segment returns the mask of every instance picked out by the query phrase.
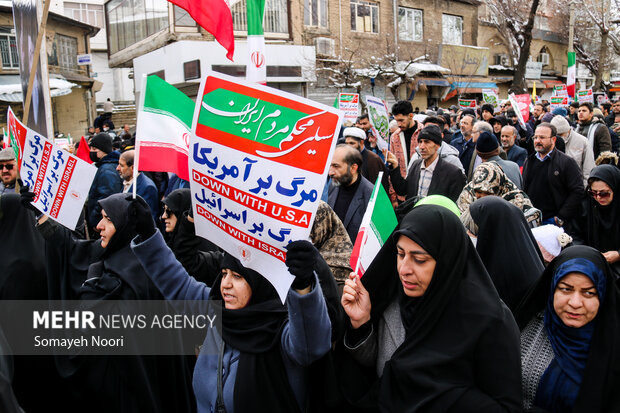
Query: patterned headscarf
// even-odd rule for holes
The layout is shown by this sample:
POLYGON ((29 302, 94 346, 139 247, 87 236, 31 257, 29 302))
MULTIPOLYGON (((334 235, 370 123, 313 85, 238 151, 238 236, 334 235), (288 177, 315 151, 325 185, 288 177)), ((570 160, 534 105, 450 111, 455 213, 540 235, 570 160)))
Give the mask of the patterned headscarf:
POLYGON ((518 188, 506 175, 497 162, 493 161, 481 163, 475 170, 472 179, 463 189, 457 201, 457 204, 462 214, 461 220, 468 230, 476 235, 477 230, 469 214, 469 206, 476 201, 476 191, 498 196, 520 208, 526 217, 528 223, 539 220, 540 213, 532 214, 530 210, 535 210, 532 203, 527 194, 518 188))

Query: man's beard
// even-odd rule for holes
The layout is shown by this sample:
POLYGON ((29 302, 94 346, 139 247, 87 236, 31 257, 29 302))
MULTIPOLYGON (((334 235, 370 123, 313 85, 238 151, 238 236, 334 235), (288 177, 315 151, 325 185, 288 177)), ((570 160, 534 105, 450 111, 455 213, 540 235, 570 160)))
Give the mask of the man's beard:
POLYGON ((332 179, 334 186, 338 187, 343 186, 343 187, 347 187, 352 183, 353 179, 353 176, 350 172, 345 175, 343 175, 338 179, 332 179))

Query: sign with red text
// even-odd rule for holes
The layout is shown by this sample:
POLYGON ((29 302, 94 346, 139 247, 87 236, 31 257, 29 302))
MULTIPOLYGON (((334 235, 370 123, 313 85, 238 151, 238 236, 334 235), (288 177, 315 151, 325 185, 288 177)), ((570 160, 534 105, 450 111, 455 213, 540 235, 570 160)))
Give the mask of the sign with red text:
POLYGON ((71 154, 50 140, 25 126, 17 119, 9 107, 7 116, 10 139, 13 147, 18 155, 20 175, 22 180, 35 194, 33 205, 43 213, 71 230, 76 228, 83 206, 86 200, 97 169, 93 166, 71 154))
POLYGON ((338 98, 339 108, 343 115, 343 122, 347 122, 355 124, 356 120, 359 115, 359 94, 353 93, 340 93, 338 98))
POLYGON ((552 111, 557 108, 563 107, 567 107, 569 104, 569 98, 566 96, 551 96, 550 99, 550 103, 551 111, 552 111))
POLYGON ((196 102, 190 147, 190 182, 197 235, 208 239, 240 260, 243 265, 259 272, 273 284, 283 302, 293 278, 285 265, 286 247, 289 242, 308 238, 324 185, 342 119, 338 110, 285 92, 212 72, 208 72, 202 82, 196 102))
POLYGON ((476 101, 476 99, 459 99, 458 102, 459 107, 462 109, 469 108, 473 108, 474 110, 477 106, 476 101))
POLYGON ((594 103, 594 98, 593 91, 590 87, 590 89, 586 89, 578 90, 577 95, 579 104, 588 102, 593 103, 594 103))
POLYGON ((559 85, 554 85, 553 90, 554 95, 560 96, 564 96, 568 97, 567 85, 565 84, 561 84, 559 85))

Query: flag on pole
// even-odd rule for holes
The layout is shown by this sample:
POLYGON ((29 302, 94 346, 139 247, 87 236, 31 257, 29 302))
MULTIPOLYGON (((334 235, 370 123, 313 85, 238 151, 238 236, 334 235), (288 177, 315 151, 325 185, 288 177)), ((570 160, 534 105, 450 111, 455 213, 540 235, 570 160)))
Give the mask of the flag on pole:
POLYGON ((265 49, 263 22, 265 0, 247 0, 246 4, 247 18, 247 32, 248 50, 249 56, 246 73, 246 80, 254 83, 266 84, 266 72, 265 49))
POLYGON ((172 3, 187 11, 190 15, 198 24, 215 37, 215 38, 227 51, 226 57, 232 61, 234 52, 234 43, 233 26, 231 10, 233 3, 225 0, 193 1, 194 0, 168 0, 172 3))
POLYGON ((532 97, 532 99, 535 103, 536 101, 536 81, 533 82, 532 97))
POLYGON ((568 58, 567 81, 567 92, 569 97, 573 98, 577 95, 575 93, 576 71, 576 63, 575 52, 568 52, 568 58))
POLYGON ((380 172, 375 185, 365 213, 363 217, 350 260, 350 264, 357 274, 361 277, 372 262, 379 251, 398 224, 396 216, 389 198, 381 183, 383 172, 380 172))
POLYGON ((188 158, 189 142, 195 104, 192 100, 180 91, 157 76, 152 75, 143 78, 142 94, 138 114, 138 119, 136 131, 136 158, 135 167, 142 171, 174 172, 182 179, 189 181, 188 158))

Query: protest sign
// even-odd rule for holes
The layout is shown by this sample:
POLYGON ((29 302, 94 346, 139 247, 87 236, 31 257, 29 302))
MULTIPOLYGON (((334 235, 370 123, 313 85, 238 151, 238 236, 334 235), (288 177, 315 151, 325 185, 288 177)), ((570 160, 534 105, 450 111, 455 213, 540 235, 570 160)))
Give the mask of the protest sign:
POLYGON ((583 103, 587 102, 594 103, 594 101, 593 92, 591 88, 589 89, 584 89, 580 90, 577 92, 578 100, 579 103, 583 103))
POLYGON ((482 89, 483 102, 493 105, 494 110, 497 111, 499 110, 499 100, 498 95, 496 91, 492 89, 482 89))
POLYGON ((16 117, 9 106, 7 117, 10 138, 17 155, 21 179, 35 194, 33 205, 48 216, 71 230, 76 228, 85 201, 96 172, 96 168, 64 150, 50 140, 23 125, 16 117))
POLYGON ((555 85, 553 88, 553 94, 557 96, 564 96, 569 97, 566 84, 561 84, 559 85, 555 85))
POLYGON ((343 113, 343 122, 349 122, 354 124, 359 116, 359 94, 353 93, 340 93, 338 100, 338 107, 343 113))
POLYGON ((609 99, 607 95, 603 94, 601 95, 597 95, 597 101, 599 107, 605 103, 609 102, 609 99))
POLYGON ((136 131, 136 147, 138 157, 135 162, 140 171, 149 171, 172 172, 178 175, 181 179, 189 180, 188 165, 188 148, 195 103, 182 92, 155 75, 143 77, 141 99, 138 114, 138 121, 136 131))
POLYGON ((529 109, 531 98, 529 94, 519 94, 521 95, 510 94, 509 98, 511 105, 517 116, 519 122, 522 127, 526 127, 525 123, 529 120, 529 109))
POLYGON ((569 98, 566 96, 551 96, 550 99, 550 103, 551 111, 552 111, 557 108, 569 106, 569 98))
POLYGON ((368 110, 369 120, 372 126, 372 131, 377 140, 377 145, 380 150, 387 149, 390 136, 389 131, 389 121, 387 105, 385 101, 379 98, 367 95, 366 99, 368 110))
POLYGON ((240 260, 242 264, 263 274, 275 287, 283 302, 293 278, 285 267, 286 247, 290 241, 308 238, 323 187, 341 122, 341 114, 338 110, 294 95, 213 72, 208 72, 202 81, 196 103, 190 143, 190 182, 195 223, 197 235, 207 238, 240 260))
POLYGON ((477 107, 475 99, 459 99, 458 102, 459 107, 463 109, 468 108, 473 108, 475 109, 477 107))

